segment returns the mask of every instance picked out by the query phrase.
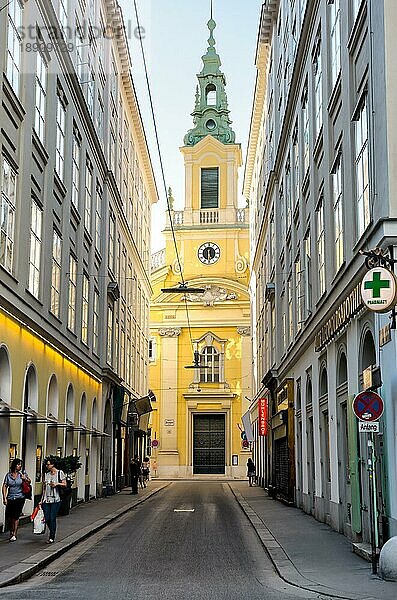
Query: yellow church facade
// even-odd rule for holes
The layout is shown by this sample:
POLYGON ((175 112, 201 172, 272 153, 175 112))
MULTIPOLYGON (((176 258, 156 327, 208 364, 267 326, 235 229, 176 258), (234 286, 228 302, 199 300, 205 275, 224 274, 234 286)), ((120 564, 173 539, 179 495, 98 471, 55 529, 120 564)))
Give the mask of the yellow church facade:
POLYGON ((212 18, 208 24, 210 31, 209 45, 198 80, 194 117, 194 128, 187 133, 181 150, 185 166, 185 197, 183 210, 174 210, 172 195, 168 197, 169 208, 167 225, 164 232, 165 248, 152 257, 152 284, 153 292, 150 315, 150 346, 149 383, 156 397, 151 418, 152 452, 152 474, 165 478, 236 477, 245 476, 247 459, 250 455, 249 445, 244 438, 241 417, 249 408, 251 372, 250 304, 248 287, 249 277, 249 236, 248 209, 238 208, 238 171, 241 165, 241 149, 231 128, 223 75, 213 36, 215 24, 212 18), (188 291, 184 293, 179 287, 181 282, 187 285, 188 291))

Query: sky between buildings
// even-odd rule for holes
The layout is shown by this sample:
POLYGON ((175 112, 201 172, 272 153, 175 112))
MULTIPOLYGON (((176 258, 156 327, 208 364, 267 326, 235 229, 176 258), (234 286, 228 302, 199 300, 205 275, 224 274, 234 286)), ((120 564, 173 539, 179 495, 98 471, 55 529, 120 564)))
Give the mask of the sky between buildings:
MULTIPOLYGON (((174 209, 182 209, 184 202, 184 171, 183 158, 178 148, 183 145, 183 136, 194 125, 190 114, 193 110, 197 80, 196 75, 202 68, 201 56, 207 51, 209 33, 207 25, 210 15, 210 0, 137 0, 138 11, 144 38, 144 45, 148 67, 167 186, 171 186, 175 200, 174 209)), ((254 63, 260 12, 262 0, 213 0, 213 16, 217 24, 214 34, 217 50, 222 62, 221 68, 226 76, 229 107, 237 142, 241 143, 244 161, 246 153, 256 72, 254 63)), ((160 201, 153 209, 152 230, 152 251, 157 251, 165 245, 160 233, 164 226, 166 204, 150 112, 139 42, 135 30, 136 24, 133 0, 119 0, 123 13, 130 45, 134 79, 158 186, 160 201)), ((239 190, 242 189, 244 166, 240 169, 239 190)), ((241 195, 241 205, 245 206, 245 201, 241 195)))

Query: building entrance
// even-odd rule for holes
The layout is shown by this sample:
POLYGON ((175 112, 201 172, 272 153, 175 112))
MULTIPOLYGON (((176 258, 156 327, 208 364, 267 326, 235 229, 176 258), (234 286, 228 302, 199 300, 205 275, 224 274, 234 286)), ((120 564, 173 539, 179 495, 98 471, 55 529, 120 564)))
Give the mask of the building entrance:
POLYGON ((225 415, 193 415, 193 474, 225 474, 225 415))

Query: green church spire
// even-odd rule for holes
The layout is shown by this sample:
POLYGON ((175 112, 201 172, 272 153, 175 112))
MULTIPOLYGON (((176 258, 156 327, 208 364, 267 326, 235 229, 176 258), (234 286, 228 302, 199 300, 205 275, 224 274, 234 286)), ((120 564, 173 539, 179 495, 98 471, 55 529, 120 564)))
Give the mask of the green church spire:
POLYGON ((202 56, 203 68, 197 76, 199 84, 196 89, 195 107, 192 113, 194 128, 189 130, 184 139, 184 145, 193 146, 206 136, 211 135, 225 144, 235 144, 235 133, 230 126, 232 122, 229 117, 229 112, 226 91, 225 92, 226 80, 224 73, 220 70, 221 60, 215 49, 214 31, 216 24, 212 16, 212 1, 211 4, 211 17, 207 24, 210 34, 208 40, 208 46, 206 54, 202 56))

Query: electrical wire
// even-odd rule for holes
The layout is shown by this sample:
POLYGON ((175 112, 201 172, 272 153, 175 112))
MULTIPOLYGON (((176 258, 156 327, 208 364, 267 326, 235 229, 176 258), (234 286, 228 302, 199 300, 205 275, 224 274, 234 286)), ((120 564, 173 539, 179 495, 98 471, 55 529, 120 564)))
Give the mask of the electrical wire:
MULTIPOLYGON (((156 143, 159 159, 161 173, 167 206, 167 210, 170 224, 177 262, 180 274, 182 286, 186 284, 183 275, 183 271, 177 246, 174 226, 171 213, 171 209, 168 197, 166 180, 159 139, 157 124, 151 90, 144 47, 143 42, 142 35, 139 35, 140 47, 144 69, 147 89, 155 136, 156 143)), ((186 295, 184 295, 184 299, 186 315, 190 340, 194 358, 192 332, 186 295)), ((140 32, 141 30, 136 0, 134 0, 134 7, 136 19, 137 31, 140 32)))

